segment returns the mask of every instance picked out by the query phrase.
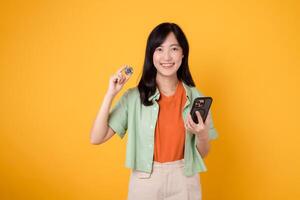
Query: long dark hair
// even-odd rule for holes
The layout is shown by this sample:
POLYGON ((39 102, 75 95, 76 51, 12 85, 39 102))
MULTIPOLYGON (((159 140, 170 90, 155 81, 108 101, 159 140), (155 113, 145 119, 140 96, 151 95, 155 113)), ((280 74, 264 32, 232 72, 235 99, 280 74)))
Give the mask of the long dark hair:
POLYGON ((190 72, 188 63, 189 47, 187 39, 181 28, 177 24, 173 23, 169 23, 165 22, 158 25, 154 28, 147 39, 147 43, 144 63, 142 76, 139 82, 138 87, 141 101, 145 106, 149 106, 153 104, 153 103, 147 99, 154 94, 156 90, 157 85, 156 84, 156 77, 157 71, 153 63, 153 56, 155 49, 163 43, 169 33, 173 32, 183 51, 184 56, 182 60, 181 66, 179 68, 177 72, 177 77, 179 81, 183 81, 186 85, 195 87, 195 84, 193 80, 190 72))

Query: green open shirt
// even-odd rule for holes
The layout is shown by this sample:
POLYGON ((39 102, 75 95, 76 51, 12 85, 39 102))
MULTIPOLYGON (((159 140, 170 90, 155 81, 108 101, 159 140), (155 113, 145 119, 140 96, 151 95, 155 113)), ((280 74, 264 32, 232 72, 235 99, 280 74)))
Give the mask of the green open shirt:
MULTIPOLYGON (((125 166, 129 168, 150 173, 151 173, 152 169, 154 150, 154 138, 156 122, 158 117, 159 105, 156 100, 158 100, 160 95, 159 91, 157 88, 155 94, 148 99, 154 103, 150 106, 146 106, 141 103, 139 92, 137 87, 134 87, 127 90, 121 97, 109 114, 108 124, 122 139, 127 131, 128 131, 128 137, 126 149, 126 161, 125 166)), ((202 172, 207 170, 203 160, 196 146, 196 136, 188 131, 186 131, 184 154, 184 172, 186 176, 191 176, 198 172, 202 172)), ((182 114, 183 120, 186 121, 187 114, 191 111, 192 104, 195 98, 203 96, 195 87, 190 87, 182 82, 187 96, 186 102, 182 114)), ((218 133, 214 127, 212 117, 211 118, 209 133, 209 139, 215 139, 218 137, 218 133)))

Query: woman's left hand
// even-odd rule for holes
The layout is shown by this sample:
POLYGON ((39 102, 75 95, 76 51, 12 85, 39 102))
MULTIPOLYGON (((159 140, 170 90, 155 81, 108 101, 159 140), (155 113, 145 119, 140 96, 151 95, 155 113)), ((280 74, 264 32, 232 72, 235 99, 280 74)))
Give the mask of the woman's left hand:
POLYGON ((196 111, 196 113, 198 120, 198 124, 195 123, 192 118, 190 113, 188 113, 187 119, 185 123, 185 128, 190 132, 194 134, 199 138, 197 139, 204 139, 208 140, 209 136, 209 132, 210 118, 210 110, 207 117, 205 123, 203 123, 202 117, 198 111, 196 111))

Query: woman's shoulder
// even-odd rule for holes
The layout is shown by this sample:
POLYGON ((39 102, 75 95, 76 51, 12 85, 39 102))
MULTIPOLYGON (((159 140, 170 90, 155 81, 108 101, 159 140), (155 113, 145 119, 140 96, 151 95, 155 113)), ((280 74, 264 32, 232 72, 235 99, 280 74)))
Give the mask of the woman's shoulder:
POLYGON ((201 90, 195 87, 194 88, 195 92, 197 95, 201 97, 204 96, 204 95, 201 90))
POLYGON ((139 97, 139 92, 138 87, 130 87, 132 88, 128 88, 125 92, 124 94, 127 98, 131 99, 139 97))
POLYGON ((189 91, 188 91, 192 96, 194 98, 199 97, 203 97, 204 95, 200 89, 195 86, 188 86, 186 85, 189 91))

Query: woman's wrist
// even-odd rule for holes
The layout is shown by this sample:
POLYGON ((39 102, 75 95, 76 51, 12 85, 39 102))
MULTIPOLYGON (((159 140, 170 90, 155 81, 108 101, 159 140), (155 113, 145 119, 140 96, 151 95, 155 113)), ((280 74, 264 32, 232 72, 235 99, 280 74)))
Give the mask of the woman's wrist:
POLYGON ((204 142, 208 142, 209 140, 209 134, 205 132, 203 133, 204 132, 197 134, 196 133, 196 137, 197 141, 203 143, 204 142))
POLYGON ((107 91, 105 95, 107 97, 113 98, 117 95, 111 92, 107 91))

